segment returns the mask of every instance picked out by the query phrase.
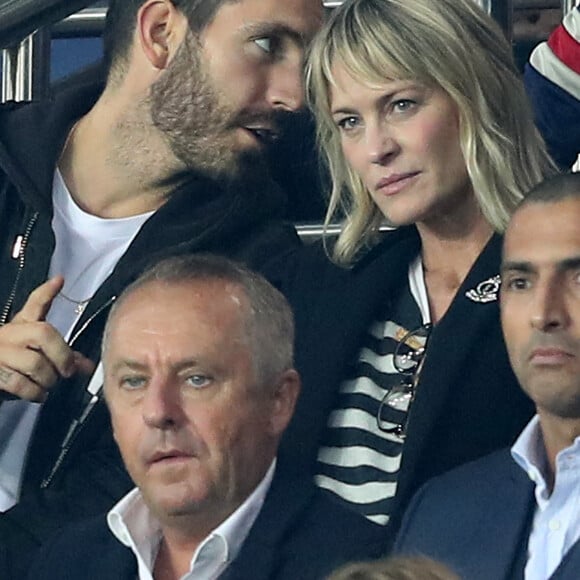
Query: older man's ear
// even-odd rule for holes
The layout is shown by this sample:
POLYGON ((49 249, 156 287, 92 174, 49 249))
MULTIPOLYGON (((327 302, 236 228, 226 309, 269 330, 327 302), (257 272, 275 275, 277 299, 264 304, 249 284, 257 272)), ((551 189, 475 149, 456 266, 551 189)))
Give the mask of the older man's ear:
POLYGON ((296 370, 292 369, 288 369, 279 375, 277 382, 272 395, 273 399, 270 420, 270 431, 273 436, 281 436, 291 421, 301 388, 301 382, 300 377, 296 370))

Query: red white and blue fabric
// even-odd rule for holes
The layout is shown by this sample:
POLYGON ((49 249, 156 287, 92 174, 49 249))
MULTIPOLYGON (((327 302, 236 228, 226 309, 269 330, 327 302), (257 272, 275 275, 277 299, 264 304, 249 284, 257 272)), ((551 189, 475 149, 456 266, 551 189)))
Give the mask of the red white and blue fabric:
POLYGON ((545 139, 551 154, 561 167, 568 168, 574 164, 580 153, 580 5, 565 16, 562 22, 553 32, 547 41, 543 42, 534 49, 525 68, 524 78, 529 97, 535 112, 537 124, 545 139))

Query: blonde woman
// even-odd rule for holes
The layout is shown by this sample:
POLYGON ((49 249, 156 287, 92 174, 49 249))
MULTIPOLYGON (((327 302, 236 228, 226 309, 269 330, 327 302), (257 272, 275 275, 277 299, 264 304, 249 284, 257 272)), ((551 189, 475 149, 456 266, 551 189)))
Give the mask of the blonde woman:
POLYGON ((317 119, 320 145, 327 161, 332 184, 327 224, 340 221, 343 228, 337 240, 328 237, 322 247, 306 249, 299 262, 299 273, 288 291, 294 304, 298 326, 297 363, 305 382, 295 421, 287 436, 285 452, 295 464, 312 471, 318 484, 372 520, 396 528, 401 512, 413 491, 429 477, 509 443, 531 415, 532 407, 520 390, 510 368, 501 333, 497 298, 501 235, 513 209, 528 189, 554 170, 532 118, 523 87, 512 60, 511 49, 498 26, 471 0, 348 0, 335 11, 314 44, 306 67, 310 100, 317 119), (394 231, 380 233, 383 225, 394 227, 394 231))

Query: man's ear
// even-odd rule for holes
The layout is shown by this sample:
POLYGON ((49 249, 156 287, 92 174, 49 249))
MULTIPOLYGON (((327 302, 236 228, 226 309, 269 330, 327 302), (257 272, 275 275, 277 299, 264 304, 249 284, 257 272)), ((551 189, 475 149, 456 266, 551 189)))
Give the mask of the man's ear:
POLYGON ((292 418, 301 387, 301 383, 299 375, 294 369, 288 369, 281 374, 278 378, 274 388, 270 424, 271 434, 275 436, 280 436, 284 431, 292 418))
POLYGON ((161 70, 165 69, 186 36, 189 26, 186 16, 174 6, 171 0, 147 0, 140 8, 137 17, 137 23, 136 36, 144 55, 154 68, 161 70))

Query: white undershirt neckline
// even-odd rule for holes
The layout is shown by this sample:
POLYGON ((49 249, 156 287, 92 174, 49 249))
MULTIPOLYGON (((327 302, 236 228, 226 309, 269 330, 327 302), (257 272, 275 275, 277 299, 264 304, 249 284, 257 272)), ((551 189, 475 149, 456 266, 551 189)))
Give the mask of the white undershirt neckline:
POLYGON ((410 291, 421 313, 423 324, 431 323, 431 316, 422 260, 421 254, 418 254, 416 258, 410 263, 408 273, 409 285, 410 291))
POLYGON ((49 270, 50 277, 60 274, 64 276, 65 282, 62 293, 73 301, 63 298, 60 294, 54 301, 47 318, 67 339, 80 315, 74 301, 86 301, 93 295, 112 271, 142 226, 154 212, 150 212, 124 218, 103 218, 90 214, 79 207, 72 197, 66 186, 58 168, 54 174, 53 191, 53 201, 54 211, 52 225, 55 235, 56 243, 49 270))

